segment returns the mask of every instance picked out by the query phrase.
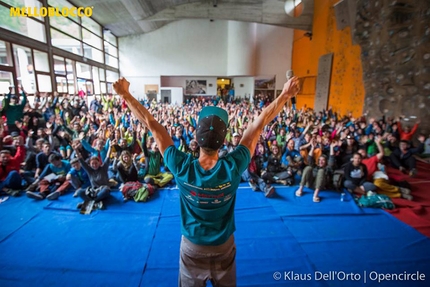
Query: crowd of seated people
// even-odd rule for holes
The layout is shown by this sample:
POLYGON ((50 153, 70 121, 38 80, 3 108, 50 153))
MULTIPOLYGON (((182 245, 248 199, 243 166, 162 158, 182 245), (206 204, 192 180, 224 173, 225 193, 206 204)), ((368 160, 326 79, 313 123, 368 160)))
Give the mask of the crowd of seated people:
MULTIPOLYGON (((70 192, 84 200, 94 199, 98 208, 105 208, 105 203, 112 189, 124 187, 122 191, 125 199, 136 198, 145 199, 159 188, 174 183, 174 178, 163 163, 163 158, 149 131, 130 112, 122 100, 112 95, 97 97, 89 103, 79 97, 61 97, 57 94, 35 94, 33 103, 29 103, 26 93, 20 88, 18 96, 11 91, 3 99, 0 124, 0 157, 2 168, 0 172, 0 192, 17 196, 22 191, 33 200, 55 200, 64 194, 70 192)), ((317 111, 304 107, 298 110, 286 106, 262 132, 250 165, 241 177, 256 191, 262 191, 266 197, 273 196, 276 186, 297 186, 296 196, 303 196, 305 186, 313 190, 312 200, 317 203, 321 201, 319 191, 332 188, 332 176, 335 170, 342 170, 344 174, 343 188, 359 196, 370 191, 412 200, 411 190, 391 182, 381 164, 388 165, 412 177, 417 175, 416 155, 430 155, 430 140, 424 135, 419 133, 419 121, 412 127, 405 125, 400 118, 384 118, 377 119, 336 114, 332 109, 317 111)), ((195 138, 195 130, 199 112, 204 105, 216 105, 225 109, 229 114, 229 128, 224 145, 219 151, 220 157, 234 150, 237 146, 244 131, 265 107, 265 103, 256 105, 248 101, 236 102, 201 97, 189 100, 180 106, 145 100, 141 101, 171 135, 175 147, 198 158, 199 154, 198 144, 195 138)))

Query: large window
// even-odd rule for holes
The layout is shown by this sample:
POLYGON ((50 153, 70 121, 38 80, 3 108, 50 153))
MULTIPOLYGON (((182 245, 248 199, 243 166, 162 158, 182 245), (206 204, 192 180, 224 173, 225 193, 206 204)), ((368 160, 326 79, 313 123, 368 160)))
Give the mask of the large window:
POLYGON ((52 92, 51 79, 52 78, 48 75, 37 74, 38 87, 38 91, 41 92, 52 92))
POLYGON ((97 49, 90 46, 84 44, 84 56, 95 61, 103 63, 103 52, 97 49))
POLYGON ((92 72, 94 87, 94 94, 100 94, 100 84, 99 73, 99 69, 96 67, 92 67, 92 72))
POLYGON ((89 95, 112 92, 112 85, 119 75, 118 48, 117 39, 109 30, 105 29, 91 18, 74 16, 60 17, 44 17, 14 17, 10 15, 12 8, 33 7, 42 8, 44 4, 52 7, 61 8, 66 7, 70 8, 76 6, 65 0, 0 0, 0 93, 8 92, 10 86, 22 85, 24 89, 30 96, 37 91, 42 92, 52 92, 56 91, 63 94, 75 94, 82 90, 89 95), (22 35, 11 43, 5 30, 22 35), (43 46, 36 44, 32 39, 47 44, 43 46), (50 32, 50 41, 47 42, 46 30, 50 32))
POLYGON ((105 50, 105 64, 113 67, 118 68, 118 55, 117 40, 115 36, 108 30, 104 30, 104 31, 103 35, 105 40, 104 44, 105 50))
POLYGON ((106 64, 113 67, 118 68, 118 58, 116 58, 110 55, 106 54, 105 57, 106 64))
POLYGON ((77 62, 76 65, 76 73, 77 77, 82 78, 91 79, 91 71, 90 66, 82 63, 77 62))
POLYGON ((100 37, 102 36, 101 31, 102 31, 102 27, 100 25, 90 18, 86 17, 82 17, 82 25, 89 30, 94 33, 98 36, 100 37))
POLYGON ((5 94, 9 93, 9 87, 10 87, 14 86, 13 75, 13 73, 12 72, 4 71, 0 71, 0 94, 5 94))
POLYGON ((51 29, 51 35, 52 39, 51 41, 52 45, 59 48, 78 55, 83 56, 81 42, 69 36, 54 29, 51 29))
POLYGON ((21 87, 22 86, 27 93, 34 93, 36 90, 35 74, 32 56, 30 48, 20 46, 16 45, 13 45, 13 52, 15 60, 16 66, 16 71, 18 83, 21 87))
POLYGON ((0 41, 0 65, 8 66, 12 66, 12 54, 10 50, 10 46, 7 42, 3 41, 0 41))
MULTIPOLYGON (((32 17, 16 17, 10 16, 10 6, 0 5, 0 27, 11 31, 28 37, 42 42, 46 42, 46 37, 44 23, 36 18, 32 17)), ((30 1, 35 4, 32 6, 40 7, 41 6, 40 2, 36 1, 30 1)), ((19 7, 24 6, 17 3, 12 7, 19 7)), ((8 2, 14 2, 13 0, 8 2)), ((20 2, 19 0, 15 2, 20 2)))
POLYGON ((76 78, 76 72, 75 65, 74 61, 70 60, 71 59, 66 59, 66 66, 67 80, 69 92, 69 94, 75 94, 76 89, 77 85, 76 78))
POLYGON ((47 53, 36 50, 33 51, 34 55, 35 69, 40 72, 45 72, 49 73, 50 70, 49 65, 48 55, 47 53))
POLYGON ((50 24, 55 28, 61 31, 65 32, 69 35, 76 38, 76 39, 80 39, 81 37, 81 26, 77 23, 68 18, 64 17, 51 17, 50 20, 50 24))
POLYGON ((54 73, 57 75, 66 75, 66 71, 65 62, 63 57, 55 56, 54 54, 54 73))

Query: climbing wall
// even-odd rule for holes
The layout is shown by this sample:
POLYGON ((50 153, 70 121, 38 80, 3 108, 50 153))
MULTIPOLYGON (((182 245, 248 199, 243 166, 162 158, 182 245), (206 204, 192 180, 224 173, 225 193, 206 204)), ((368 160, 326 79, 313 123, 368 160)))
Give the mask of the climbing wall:
POLYGON ((357 0, 354 36, 354 40, 361 46, 361 53, 363 76, 363 81, 365 88, 365 109, 372 115, 377 116, 383 114, 389 117, 404 115, 406 122, 413 123, 418 119, 422 119, 421 128, 428 136, 430 132, 430 0, 357 0))

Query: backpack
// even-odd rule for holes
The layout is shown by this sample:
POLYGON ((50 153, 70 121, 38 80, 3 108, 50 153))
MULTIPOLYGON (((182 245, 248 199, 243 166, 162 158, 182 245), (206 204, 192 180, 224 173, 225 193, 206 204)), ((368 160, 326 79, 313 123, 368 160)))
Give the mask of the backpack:
POLYGON ((344 170, 342 169, 338 169, 333 172, 332 179, 332 187, 337 191, 341 191, 343 187, 344 177, 344 170))
POLYGON ((385 209, 394 209, 395 207, 394 203, 392 202, 391 198, 386 195, 378 194, 372 194, 370 195, 364 195, 360 197, 357 201, 357 204, 362 207, 382 208, 385 209))

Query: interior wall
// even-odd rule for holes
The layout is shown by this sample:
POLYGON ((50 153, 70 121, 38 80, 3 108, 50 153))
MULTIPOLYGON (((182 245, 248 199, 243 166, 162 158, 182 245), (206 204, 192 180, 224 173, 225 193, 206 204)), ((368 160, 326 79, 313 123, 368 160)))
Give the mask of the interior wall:
POLYGON ((206 95, 210 95, 213 96, 217 94, 217 77, 209 77, 187 76, 162 76, 162 87, 182 87, 184 90, 184 94, 185 92, 185 88, 187 79, 188 80, 202 80, 206 81, 207 86, 206 91, 206 95))
POLYGON ((227 58, 227 75, 255 75, 255 59, 256 31, 257 23, 250 23, 234 21, 228 21, 227 58))
MULTIPOLYGON (((351 28, 347 27, 342 30, 337 30, 335 14, 333 6, 340 0, 320 0, 314 2, 314 15, 313 22, 312 39, 303 35, 307 32, 296 30, 294 33, 294 38, 292 62, 292 68, 296 75, 300 77, 316 77, 318 72, 318 59, 323 55, 329 53, 333 53, 333 61, 329 94, 329 100, 328 105, 333 107, 334 110, 343 114, 352 112, 354 116, 358 116, 362 114, 363 110, 365 94, 362 75, 361 52, 360 46, 352 44, 351 28)), ((298 107, 305 105, 313 107, 315 94, 308 94, 303 96, 299 95, 297 99, 298 107)))
POLYGON ((255 51, 256 58, 256 72, 255 76, 265 76, 276 75, 276 90, 282 89, 282 88, 286 80, 286 71, 291 69, 294 30, 292 29, 269 25, 256 25, 256 53, 255 51))
POLYGON ((234 77, 233 79, 235 95, 236 98, 243 98, 247 97, 248 98, 252 97, 254 90, 254 77, 234 77))
POLYGON ((184 75, 221 75, 226 73, 227 49, 225 38, 228 25, 227 21, 217 21, 211 22, 207 20, 182 20, 166 25, 161 28, 149 33, 119 38, 119 44, 120 70, 126 76, 130 75, 137 76, 184 75))
POLYGON ((168 90, 170 91, 171 99, 171 104, 176 105, 181 105, 183 102, 184 101, 183 96, 183 88, 179 87, 169 87, 165 88, 161 88, 160 90, 168 90))
MULTIPOLYGON (((208 87, 207 93, 216 95, 216 77, 247 77, 275 75, 277 79, 276 88, 281 90, 285 79, 285 72, 291 68, 293 30, 281 27, 251 23, 245 23, 228 21, 188 20, 180 20, 172 23, 150 33, 119 38, 119 51, 121 76, 128 78, 134 78, 139 88, 143 84, 158 84, 162 87, 185 87, 185 80, 192 78, 207 80, 207 84, 212 83, 212 87, 208 87), (148 78, 153 78, 153 82, 146 82, 148 78), (139 83, 139 77, 145 83, 139 83)), ((247 83, 244 88, 237 91, 244 94, 253 93, 253 88, 247 83)), ((145 97, 142 89, 136 88, 136 97, 145 97)))
MULTIPOLYGON (((140 100, 145 99, 146 96, 145 91, 145 85, 158 85, 158 92, 160 89, 160 77, 156 76, 149 76, 139 77, 130 75, 126 75, 125 77, 130 83, 130 92, 136 99, 140 100)), ((122 76, 124 76, 122 72, 122 76)))

